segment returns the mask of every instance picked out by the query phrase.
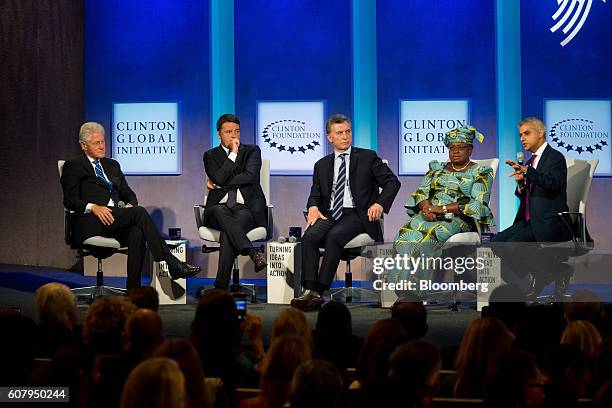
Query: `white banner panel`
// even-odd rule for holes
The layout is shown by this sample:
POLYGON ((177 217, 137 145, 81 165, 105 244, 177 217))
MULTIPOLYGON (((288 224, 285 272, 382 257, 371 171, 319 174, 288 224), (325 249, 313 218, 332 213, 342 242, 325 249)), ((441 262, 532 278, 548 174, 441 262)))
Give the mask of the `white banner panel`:
POLYGON ((176 101, 168 103, 114 103, 112 111, 112 157, 120 163, 124 174, 139 175, 176 175, 181 174, 181 147, 179 113, 179 105, 176 101))
POLYGON ((444 136, 447 131, 469 123, 470 113, 470 105, 469 100, 400 100, 399 146, 399 175, 423 175, 428 169, 428 163, 432 160, 448 161, 448 153, 444 143, 444 136))
POLYGON ((262 159, 270 159, 270 171, 272 175, 312 175, 315 162, 325 155, 327 139, 325 133, 325 103, 321 101, 279 102, 257 101, 257 143, 260 147, 262 152, 262 159))
POLYGON ((611 132, 612 122, 611 100, 544 100, 544 120, 549 132, 547 140, 552 146, 568 157, 583 160, 590 160, 599 159, 599 164, 594 174, 612 176, 611 132))

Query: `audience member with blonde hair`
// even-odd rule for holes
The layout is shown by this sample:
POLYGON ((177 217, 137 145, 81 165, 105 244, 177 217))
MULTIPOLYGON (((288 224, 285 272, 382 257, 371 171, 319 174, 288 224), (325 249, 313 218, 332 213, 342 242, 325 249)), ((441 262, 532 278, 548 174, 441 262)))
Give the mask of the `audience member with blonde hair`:
POLYGON ((40 320, 36 330, 37 346, 36 353, 37 357, 47 358, 51 357, 61 348, 66 345, 73 343, 80 343, 80 327, 76 328, 77 314, 75 296, 66 285, 60 283, 52 282, 39 287, 36 291, 35 298, 36 311, 40 320))
POLYGON ((182 408, 186 406, 185 379, 183 374, 177 362, 169 358, 161 357, 154 357, 144 361, 134 368, 126 380, 120 400, 120 408, 182 408))
POLYGON ((291 307, 283 310, 279 313, 274 322, 270 342, 271 343, 278 337, 282 335, 293 334, 301 337, 305 339, 310 347, 312 348, 312 334, 304 311, 291 307))
POLYGON ((214 402, 209 398, 203 369, 202 369, 198 354, 194 346, 186 340, 177 339, 175 340, 168 340, 161 344, 153 354, 152 357, 165 357, 170 358, 176 361, 184 375, 186 382, 185 382, 187 402, 185 407, 194 408, 205 408, 214 406, 214 402))
POLYGON ((560 344, 572 344, 577 346, 589 358, 591 362, 594 362, 598 352, 599 346, 602 342, 602 338, 596 327, 590 322, 583 320, 577 320, 568 323, 561 337, 560 344))
POLYGON ((277 337, 273 342, 268 352, 261 363, 261 372, 260 387, 262 391, 260 396, 241 401, 239 408, 282 408, 287 401, 289 394, 291 381, 295 371, 300 364, 311 359, 311 348, 307 341, 302 337, 294 334, 288 334, 277 337))
POLYGON ((75 298, 74 294, 70 291, 69 287, 61 283, 51 282, 40 287, 36 290, 35 301, 37 312, 41 322, 62 324, 71 330, 76 322, 77 316, 77 312, 75 298))
POLYGON ((514 339, 511 333, 502 322, 495 318, 487 317, 475 320, 468 326, 461 341, 456 360, 457 378, 454 387, 454 393, 455 397, 479 398, 483 396, 486 375, 494 366, 497 356, 511 349, 514 339))

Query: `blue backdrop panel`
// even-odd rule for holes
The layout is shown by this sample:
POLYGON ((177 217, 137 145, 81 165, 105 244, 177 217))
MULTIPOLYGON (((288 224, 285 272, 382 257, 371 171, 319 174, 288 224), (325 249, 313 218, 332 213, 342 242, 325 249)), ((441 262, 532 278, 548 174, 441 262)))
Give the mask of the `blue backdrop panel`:
MULTIPOLYGON (((612 36, 612 5, 609 1, 605 3, 601 0, 592 0, 590 12, 577 35, 563 47, 559 44, 571 33, 563 34, 562 29, 572 20, 574 13, 570 15, 563 26, 554 33, 549 30, 563 17, 553 20, 553 16, 559 8, 556 1, 521 1, 522 95, 524 116, 543 116, 543 99, 592 99, 612 97, 612 54, 610 50, 610 40, 612 36)), ((584 11, 577 18, 575 25, 580 21, 584 11)))
POLYGON ((495 25, 494 2, 483 0, 464 2, 449 0, 412 0, 408 2, 400 0, 388 0, 377 2, 378 96, 379 116, 379 155, 390 159, 391 168, 397 172, 399 105, 399 99, 447 99, 452 98, 471 99, 472 123, 485 134, 485 143, 475 147, 474 158, 496 157, 495 118, 495 25))
POLYGON ((192 1, 187 2, 149 1, 145 4, 138 1, 112 0, 87 1, 85 9, 85 76, 86 116, 88 120, 100 121, 106 126, 110 124, 111 102, 178 100, 182 102, 182 114, 184 138, 183 142, 185 151, 190 147, 186 144, 196 136, 204 136, 195 130, 204 118, 208 124, 209 100, 209 6, 207 1, 200 2, 192 1))
POLYGON ((241 119, 241 137, 247 143, 254 143, 255 122, 256 118, 255 108, 257 100, 327 100, 328 113, 342 113, 350 116, 352 111, 351 94, 351 0, 311 0, 305 1, 235 0, 235 52, 236 112, 241 119))

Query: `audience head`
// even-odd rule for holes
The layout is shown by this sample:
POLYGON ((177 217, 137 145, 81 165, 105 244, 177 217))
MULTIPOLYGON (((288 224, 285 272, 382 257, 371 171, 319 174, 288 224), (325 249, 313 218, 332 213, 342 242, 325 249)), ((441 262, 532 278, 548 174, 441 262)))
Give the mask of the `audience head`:
POLYGON ((32 319, 22 316, 15 312, 7 309, 0 309, 0 385, 4 386, 15 385, 23 385, 33 365, 36 345, 36 325, 32 319))
POLYGON ((316 332, 318 336, 328 336, 338 338, 346 338, 352 336, 352 320, 350 312, 344 303, 335 301, 331 301, 322 305, 322 306, 317 315, 316 328, 316 332))
POLYGON ((368 382, 380 379, 386 378, 389 366, 388 362, 391 354, 397 346, 409 340, 408 336, 402 325, 398 320, 392 319, 385 319, 377 322, 371 326, 365 339, 363 347, 358 359, 356 370, 356 378, 362 385, 368 382))
POLYGON ((76 407, 88 406, 88 391, 86 380, 77 369, 65 361, 59 360, 53 360, 43 363, 32 370, 28 378, 27 387, 69 387, 69 403, 65 406, 76 407))
POLYGON ((159 308, 159 295, 156 289, 150 286, 141 286, 143 287, 135 288, 130 290, 128 295, 132 303, 139 308, 144 308, 152 310, 157 312, 159 308))
POLYGON ((456 367, 458 374, 454 389, 454 394, 459 397, 481 397, 483 393, 484 382, 487 373, 491 368, 497 355, 511 349, 513 341, 513 336, 503 323, 497 319, 489 317, 473 320, 467 328, 461 341, 456 360, 456 367))
POLYGON ((198 305, 194 319, 191 325, 191 339, 199 354, 205 373, 212 377, 224 377, 229 371, 239 351, 239 346, 241 338, 240 323, 233 296, 221 289, 213 289, 203 293, 198 305))
POLYGON ((542 389, 541 385, 544 379, 542 374, 538 368, 534 357, 530 354, 524 351, 513 349, 503 353, 499 356, 497 364, 494 370, 487 376, 485 388, 485 399, 489 407, 510 408, 540 406, 544 401, 545 395, 542 389))
POLYGON ((286 334, 278 337, 273 341, 268 352, 262 361, 261 366, 261 375, 260 384, 265 405, 269 407, 282 407, 286 401, 289 393, 289 386, 294 373, 298 366, 304 362, 311 359, 311 349, 309 344, 304 338, 294 334, 286 334))
POLYGON ((310 347, 312 347, 312 337, 310 328, 304 312, 296 308, 290 307, 281 311, 276 318, 272 330, 271 339, 271 343, 279 336, 287 334, 293 334, 301 337, 306 340, 310 347))
POLYGON ((600 324, 604 310, 601 298, 593 292, 587 289, 579 289, 573 292, 568 302, 564 302, 563 305, 565 316, 568 321, 584 320, 590 322, 597 327, 600 324))
POLYGON ((138 309, 129 316, 126 323, 124 335, 124 351, 137 354, 144 358, 149 356, 163 341, 163 330, 161 318, 153 311, 149 309, 138 309))
POLYGON ((599 347, 602 341, 601 335, 595 326, 589 322, 584 320, 579 320, 575 321, 570 321, 567 325, 561 337, 560 344, 573 344, 583 351, 588 358, 594 361, 597 355, 599 347))
POLYGON ((208 397, 206 387, 203 386, 205 379, 204 373, 197 352, 191 343, 185 340, 180 340, 168 340, 161 344, 153 354, 152 357, 166 357, 175 360, 184 375, 186 383, 185 385, 186 389, 187 406, 203 408, 208 407, 210 403, 208 397))
POLYGON ((402 324, 410 339, 415 340, 424 337, 428 330, 427 317, 427 311, 421 301, 417 299, 413 300, 405 297, 395 302, 391 309, 391 314, 392 318, 397 319, 402 324))
POLYGON ((546 350, 542 358, 541 369, 548 378, 549 382, 569 392, 575 399, 585 394, 587 384, 591 377, 590 361, 582 351, 574 344, 564 344, 562 345, 555 345, 546 350))
POLYGON ((44 323, 59 324, 70 329, 76 324, 77 315, 76 304, 74 295, 67 286, 61 283, 51 282, 40 287, 36 290, 35 301, 37 312, 40 320, 44 323))
POLYGON ((413 406, 428 406, 435 394, 437 387, 439 374, 441 366, 441 356, 439 350, 433 345, 423 341, 415 340, 399 345, 391 355, 389 365, 389 378, 401 385, 404 392, 405 397, 409 399, 413 406))
POLYGON ((125 298, 121 297, 102 297, 96 299, 87 310, 84 321, 83 336, 85 342, 94 348, 95 351, 100 354, 121 354, 123 350, 122 337, 126 322, 130 314, 136 310, 135 306, 125 298))
POLYGON ((506 325, 506 326, 512 333, 516 333, 519 324, 522 320, 526 309, 525 298, 524 293, 516 286, 511 284, 507 284, 496 287, 491 293, 489 299, 489 305, 482 312, 482 317, 492 317, 496 318, 506 325))
POLYGON ((120 408, 148 408, 152 407, 167 408, 181 408, 185 406, 185 378, 178 365, 175 361, 169 358, 159 357, 154 357, 143 361, 133 369, 127 378, 124 385, 120 401, 120 408))
POLYGON ((291 383, 290 402, 292 408, 335 408, 342 390, 342 378, 337 368, 329 362, 324 360, 310 360, 302 363, 296 370, 291 383))

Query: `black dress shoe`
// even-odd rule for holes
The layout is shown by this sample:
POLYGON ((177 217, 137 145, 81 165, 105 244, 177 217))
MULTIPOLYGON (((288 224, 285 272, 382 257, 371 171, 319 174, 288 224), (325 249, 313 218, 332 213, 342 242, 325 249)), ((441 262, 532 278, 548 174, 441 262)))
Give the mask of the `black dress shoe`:
POLYGON ((525 299, 528 301, 535 301, 539 295, 540 295, 544 288, 550 281, 548 278, 540 274, 540 275, 534 275, 532 280, 530 290, 525 295, 525 299))
POLYGON ((261 253, 255 251, 251 257, 252 260, 254 264, 254 268, 255 272, 259 272, 264 269, 265 269, 267 265, 266 261, 264 257, 261 253))
POLYGON ((569 283, 571 276, 568 274, 564 274, 556 279, 555 280, 555 287, 553 296, 556 301, 562 301, 569 285, 569 283))
POLYGON ((171 279, 175 280, 178 279, 184 279, 192 277, 196 275, 200 272, 201 268, 198 266, 194 266, 189 264, 185 262, 180 262, 177 266, 173 268, 169 268, 169 272, 171 279))
POLYGON ((291 306, 303 311, 307 311, 316 310, 320 308, 325 301, 322 296, 315 292, 308 290, 303 294, 299 297, 295 298, 291 301, 291 306))

